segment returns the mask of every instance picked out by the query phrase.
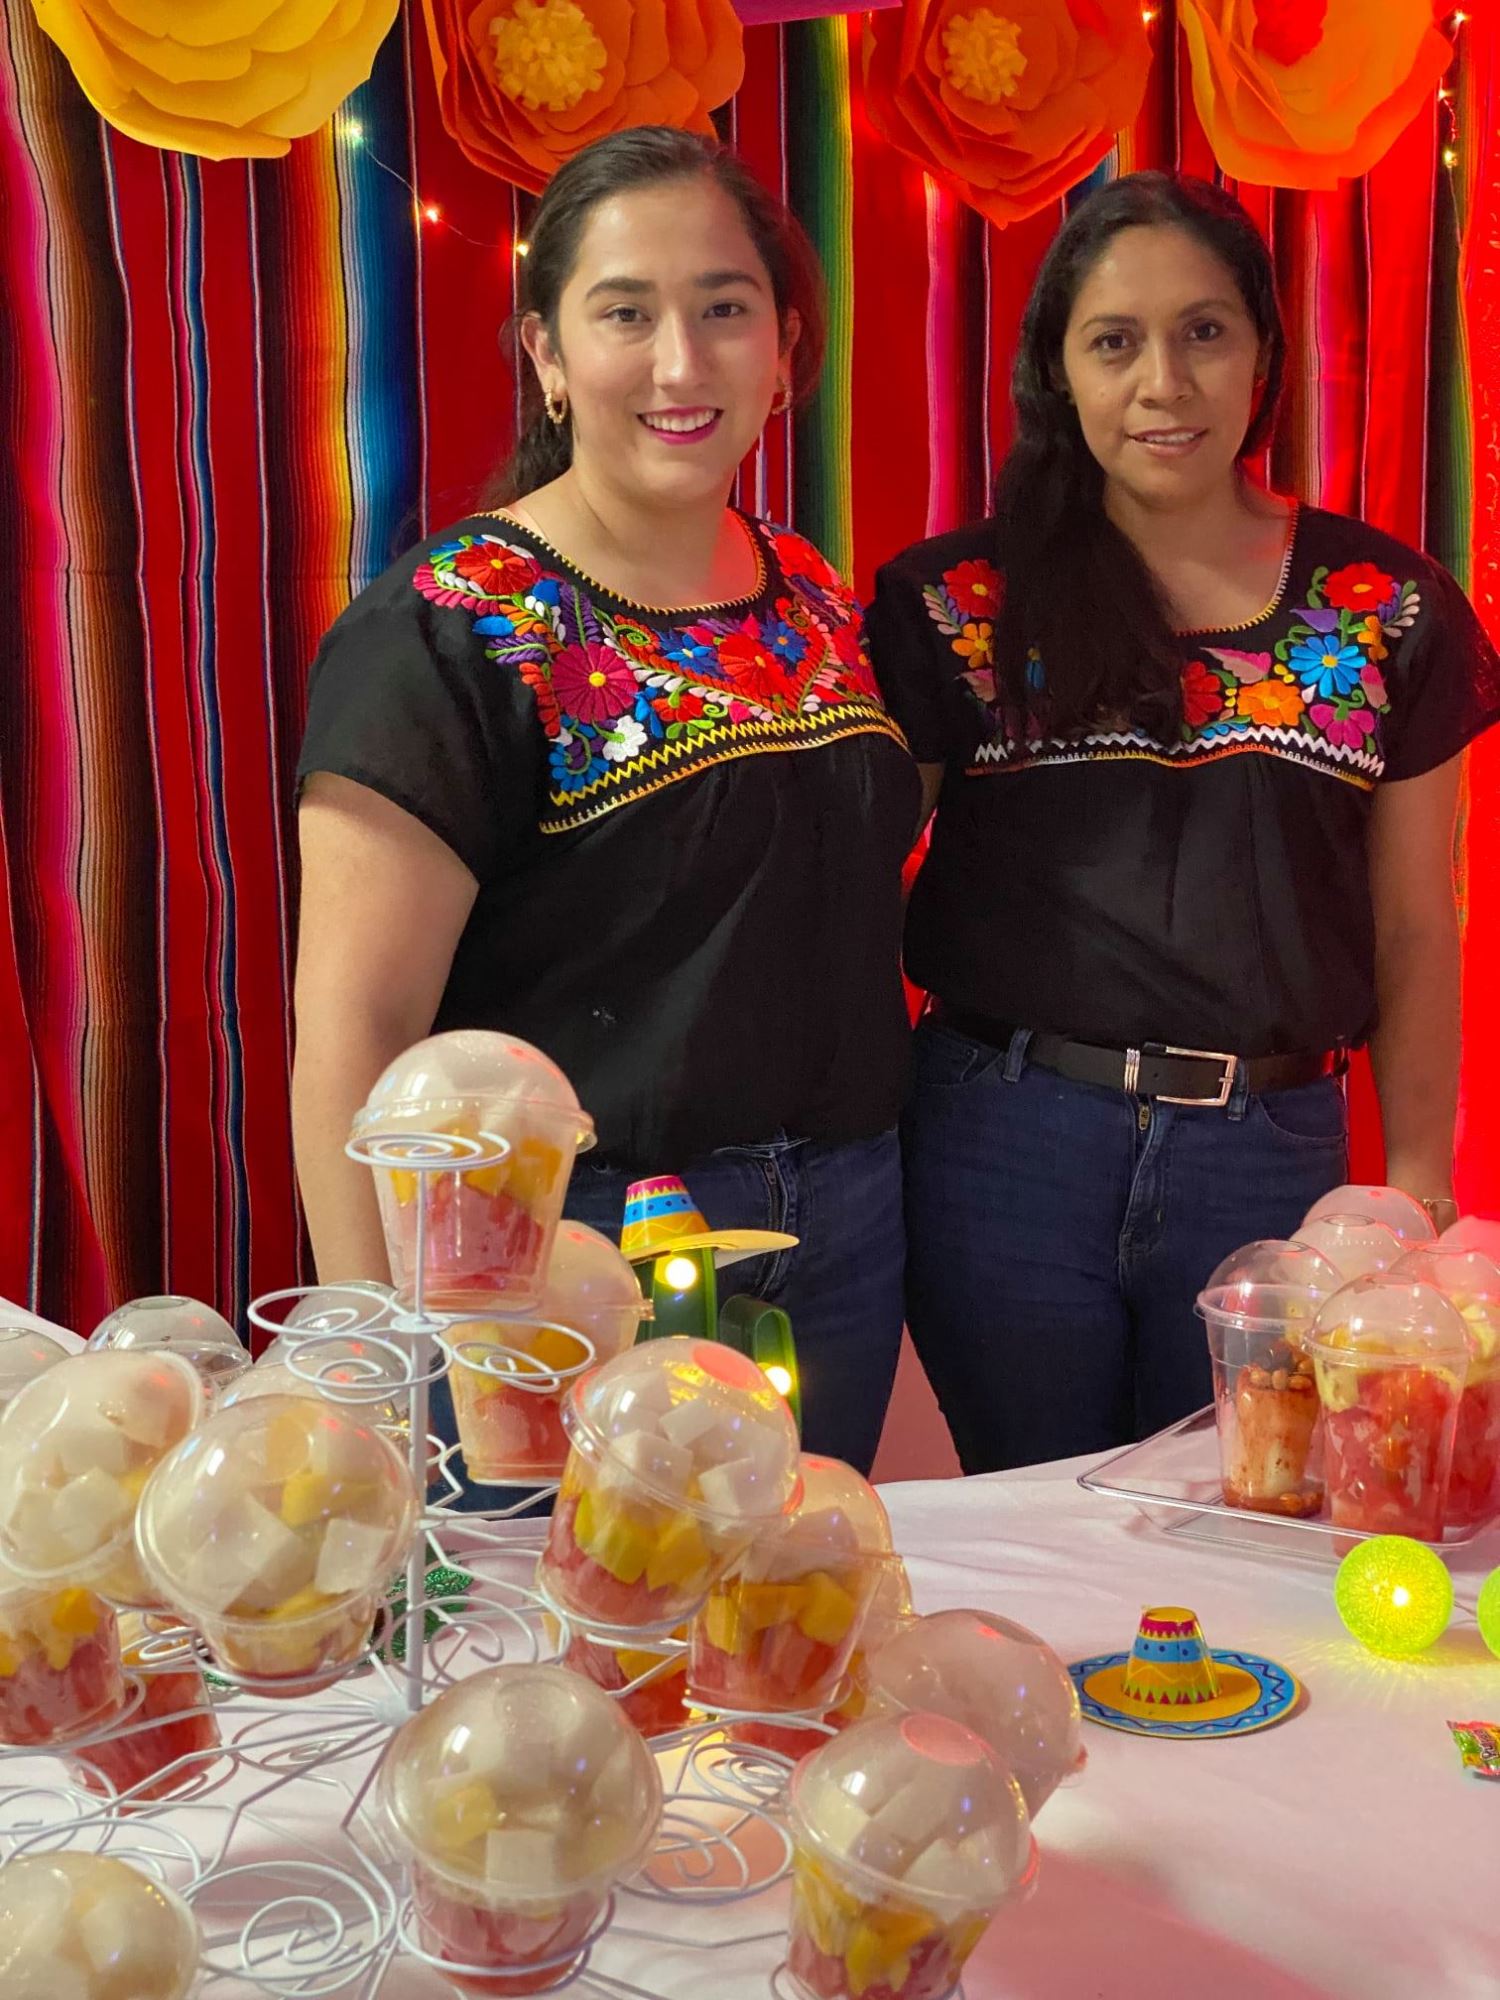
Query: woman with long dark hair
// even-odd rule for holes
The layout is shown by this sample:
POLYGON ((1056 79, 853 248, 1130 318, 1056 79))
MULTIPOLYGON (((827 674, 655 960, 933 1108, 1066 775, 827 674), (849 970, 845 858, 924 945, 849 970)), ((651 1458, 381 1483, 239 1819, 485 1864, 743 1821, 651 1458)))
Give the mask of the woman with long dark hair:
POLYGON ((1016 436, 997 483, 994 518, 912 548, 881 571, 867 629, 879 681, 921 767, 933 838, 909 906, 906 968, 928 994, 905 1127, 909 1324, 969 1472, 1099 1450, 1162 1426, 1208 1399, 1208 1354, 1192 1301, 1220 1258, 1251 1238, 1284 1236, 1347 1169, 1343 1071, 1351 1048, 1371 1044, 1391 1179, 1444 1216, 1450 1208, 1459 1038, 1459 956, 1451 858, 1462 749, 1500 713, 1500 667, 1459 587, 1438 564, 1367 525, 1269 492, 1250 472, 1273 424, 1286 353, 1269 252, 1235 199, 1204 182, 1141 172, 1102 188, 1070 213, 1045 259, 1026 312, 1014 378, 1016 436))
POLYGON ((813 547, 729 505, 738 466, 768 420, 812 393, 825 325, 817 260, 796 222, 726 150, 679 131, 645 127, 600 140, 560 169, 539 203, 520 277, 525 426, 492 505, 428 538, 361 594, 326 637, 315 665, 300 771, 303 874, 294 1099, 298 1169, 321 1279, 383 1276, 385 1255, 367 1175, 341 1153, 352 1113, 388 1060, 435 1028, 503 1027, 557 1060, 597 1124, 599 1148, 577 1166, 566 1212, 618 1237, 626 1184, 640 1175, 681 1174, 712 1227, 761 1227, 799 1236, 800 1248, 736 1270, 737 1284, 789 1310, 799 1348, 807 1444, 868 1468, 878 1440, 901 1332, 901 1201, 896 1133, 908 1039, 899 974, 900 865, 919 806, 915 768, 873 685, 853 598, 813 547))

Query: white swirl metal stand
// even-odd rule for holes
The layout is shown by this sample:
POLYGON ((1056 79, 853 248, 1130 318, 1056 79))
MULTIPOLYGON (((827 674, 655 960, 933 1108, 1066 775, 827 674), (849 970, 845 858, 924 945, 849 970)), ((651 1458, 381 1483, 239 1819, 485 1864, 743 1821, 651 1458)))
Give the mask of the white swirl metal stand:
MULTIPOLYGON (((519 1519, 557 1485, 532 1487, 516 1503, 481 1513, 454 1511, 464 1487, 451 1466, 457 1447, 428 1435, 430 1388, 460 1358, 525 1393, 551 1394, 595 1358, 582 1334, 577 1366, 547 1373, 519 1349, 451 1341, 445 1330, 471 1314, 431 1315, 423 1300, 426 1200, 418 1199, 413 1310, 403 1312, 380 1287, 336 1286, 339 1301, 305 1328, 289 1328, 274 1311, 320 1295, 320 1287, 286 1288, 254 1303, 251 1322, 295 1342, 287 1363, 314 1391, 342 1404, 402 1406, 412 1477, 428 1501, 407 1565, 403 1601, 333 1687, 319 1675, 301 1700, 274 1699, 228 1675, 187 1627, 158 1632, 133 1660, 126 1707, 105 1726, 38 1749, 0 1747, 0 1856, 68 1849, 125 1858, 179 1890, 195 1908, 204 1932, 204 1996, 259 1993, 287 2000, 374 2000, 398 1961, 427 1968, 427 1995, 495 1971, 433 1958, 419 1940, 399 1866, 368 1795, 392 1731, 454 1681, 496 1663, 554 1659, 588 1630, 557 1614, 531 1584, 545 1525, 519 1519), (101 1797, 63 1758, 187 1719, 146 1709, 148 1682, 190 1665, 208 1669, 220 1744, 190 1750, 131 1789, 101 1797), (433 1562, 453 1572, 451 1589, 427 1590, 433 1562), (332 1345, 358 1335, 364 1359, 332 1345)), ((636 1985, 601 1961, 683 1954, 698 1967, 675 1994, 701 1996, 710 1956, 731 1950, 760 1966, 766 1985, 784 1979, 785 1913, 775 1893, 789 1866, 791 1844, 781 1811, 789 1760, 736 1745, 724 1725, 740 1719, 828 1732, 813 1717, 723 1715, 654 1740, 667 1803, 654 1854, 618 1892, 585 1945, 557 1967, 552 1991, 607 2000, 670 2000, 661 1986, 636 1985), (669 1928, 674 1911, 721 1909, 743 1903, 748 1924, 669 1928)), ((419 1175, 500 1164, 508 1146, 425 1133, 350 1145, 351 1157, 419 1175)), ((663 1661, 615 1693, 627 1695, 672 1668, 672 1642, 650 1642, 663 1661)))

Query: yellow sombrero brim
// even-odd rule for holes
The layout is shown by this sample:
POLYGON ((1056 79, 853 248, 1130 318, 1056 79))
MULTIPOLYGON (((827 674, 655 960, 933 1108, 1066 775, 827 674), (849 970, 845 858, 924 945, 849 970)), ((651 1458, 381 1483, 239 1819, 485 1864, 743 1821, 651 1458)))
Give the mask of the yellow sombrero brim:
POLYGON ((704 1250, 714 1251, 716 1267, 755 1256, 779 1252, 796 1247, 800 1238, 780 1232, 749 1230, 706 1231, 672 1237, 644 1247, 622 1247, 628 1262, 637 1264, 680 1253, 704 1250))
POLYGON ((1214 1668, 1220 1684, 1220 1695, 1206 1701, 1189 1703, 1146 1702, 1124 1692, 1128 1663, 1101 1669, 1083 1682, 1084 1691, 1097 1703, 1137 1722, 1194 1720, 1199 1721, 1227 1720, 1246 1711, 1262 1697, 1262 1685, 1255 1675, 1244 1669, 1216 1662, 1214 1668))

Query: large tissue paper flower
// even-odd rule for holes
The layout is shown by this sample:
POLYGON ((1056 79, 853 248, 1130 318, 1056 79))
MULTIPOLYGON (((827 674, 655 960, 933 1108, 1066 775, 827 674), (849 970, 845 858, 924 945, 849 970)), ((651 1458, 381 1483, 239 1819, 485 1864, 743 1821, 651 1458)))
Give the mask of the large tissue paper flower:
POLYGON ((1454 52, 1434 23, 1433 0, 1182 0, 1180 16, 1189 44, 1194 97, 1201 122, 1220 166, 1234 178, 1285 188, 1333 189, 1341 179, 1362 175, 1375 165, 1434 92, 1454 52))
POLYGON ((291 141, 325 125, 344 98, 369 76, 376 54, 397 13, 398 0, 32 0, 40 26, 61 48, 86 96, 111 126, 158 148, 218 159, 284 156, 291 141))
POLYGON ((742 29, 730 0, 423 0, 444 122, 470 161, 531 191, 540 191, 560 164, 596 138, 629 127, 655 123, 711 134, 710 112, 738 90, 744 67, 742 29))
POLYGON ((1135 119, 1144 95, 1151 54, 1140 0, 911 0, 898 12, 873 14, 864 32, 866 100, 871 121, 883 135, 1000 226, 1038 211, 1080 181, 1105 157, 1117 133, 1135 119))

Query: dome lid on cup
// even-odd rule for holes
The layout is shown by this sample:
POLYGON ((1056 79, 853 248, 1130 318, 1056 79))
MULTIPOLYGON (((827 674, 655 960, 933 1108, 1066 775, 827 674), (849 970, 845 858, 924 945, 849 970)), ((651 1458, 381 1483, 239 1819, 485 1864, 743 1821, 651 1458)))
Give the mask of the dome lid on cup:
POLYGON ((637 1867, 655 1840, 662 1809, 662 1786, 654 1757, 617 1702, 580 1674, 554 1664, 487 1668, 458 1682, 402 1727, 390 1744, 380 1772, 379 1797, 389 1825, 407 1856, 455 1881, 482 1890, 501 1905, 544 1903, 610 1882, 637 1867))
POLYGON ((1390 1269, 1404 1253, 1403 1239, 1386 1223, 1363 1213, 1329 1211, 1306 1219, 1299 1227, 1293 1240, 1316 1250, 1336 1269, 1345 1282, 1390 1269))
MULTIPOLYGON (((1402 1243, 1413 1244, 1433 1239, 1438 1232, 1429 1214, 1420 1202, 1403 1190, 1385 1185, 1343 1184, 1322 1197, 1309 1209, 1304 1220, 1310 1222, 1332 1215, 1361 1215, 1388 1227, 1402 1243)), ((1300 1238, 1304 1232, 1299 1228, 1296 1234, 1300 1238)))
POLYGON ((270 1344, 248 1372, 238 1378, 221 1400, 223 1408, 269 1395, 324 1396, 366 1420, 388 1428, 401 1426, 406 1421, 406 1402, 410 1386, 409 1371, 391 1344, 350 1335, 312 1335, 303 1332, 280 1336, 270 1344))
POLYGON ((633 1346, 578 1380, 564 1405, 564 1421, 575 1446, 606 1455, 612 1476, 628 1476, 662 1502, 726 1522, 780 1516, 792 1494, 798 1446, 795 1423, 785 1402, 753 1359, 716 1341, 679 1336, 652 1340, 633 1346))
POLYGON ((1336 1267, 1311 1244, 1279 1239, 1264 1239, 1246 1245, 1218 1264, 1198 1298, 1199 1309, 1209 1308, 1247 1322, 1313 1315, 1321 1301, 1338 1290, 1345 1281, 1336 1267))
POLYGON ((1434 1287, 1453 1303, 1464 1320, 1474 1358, 1488 1360, 1500 1350, 1500 1266, 1481 1251, 1441 1240, 1410 1248, 1392 1271, 1391 1275, 1434 1287))
POLYGON ((1018 1783, 1033 1819, 1060 1782, 1080 1767, 1082 1759, 1080 1700, 1065 1664, 1049 1644, 1024 1626, 980 1610, 954 1609, 914 1620, 868 1657, 866 1681, 872 1708, 890 1707, 907 1713, 929 1711, 963 1724, 986 1742, 1018 1783))
POLYGON ((0 1866, 0 1991, 36 2000, 184 2000, 197 1979, 202 1947, 198 1920, 179 1895, 135 1866, 107 1855, 83 1852, 23 1855, 0 1866))
POLYGON ((867 1890, 871 1899, 897 1897, 952 1917, 991 1911, 1029 1882, 1036 1856, 1021 1788, 985 1741, 948 1716, 927 1713, 877 1715, 855 1724, 804 1759, 790 1781, 790 1818, 797 1841, 867 1890))
POLYGON ((792 1574, 804 1572, 811 1560, 831 1567, 865 1558, 891 1556, 893 1545, 889 1517, 875 1489, 854 1468, 841 1461, 816 1454, 802 1453, 797 1460, 792 1502, 766 1550, 770 1560, 757 1561, 756 1574, 775 1577, 780 1554, 792 1574))
POLYGON ((1415 1282, 1392 1271, 1369 1275, 1350 1283, 1323 1304, 1306 1344, 1330 1364, 1354 1357, 1373 1360, 1401 1357, 1461 1370, 1469 1358, 1470 1344, 1464 1319, 1452 1302, 1432 1284, 1415 1282))
POLYGON ((18 1392, 37 1376, 68 1357, 70 1350, 40 1331, 29 1326, 0 1324, 0 1413, 18 1392))
POLYGON ((221 1386, 251 1366, 251 1356, 231 1324, 213 1308, 193 1298, 176 1295, 145 1296, 122 1304, 101 1320, 86 1342, 89 1350, 142 1351, 171 1351, 188 1360, 213 1387, 221 1386))
POLYGON ((571 1128, 579 1148, 592 1142, 593 1124, 563 1071, 541 1051, 525 1041, 492 1030, 460 1029, 433 1036, 411 1047, 386 1067, 353 1122, 354 1138, 405 1137, 415 1129, 457 1131, 473 1124, 476 1132, 504 1126, 508 1113, 550 1114, 571 1128))

